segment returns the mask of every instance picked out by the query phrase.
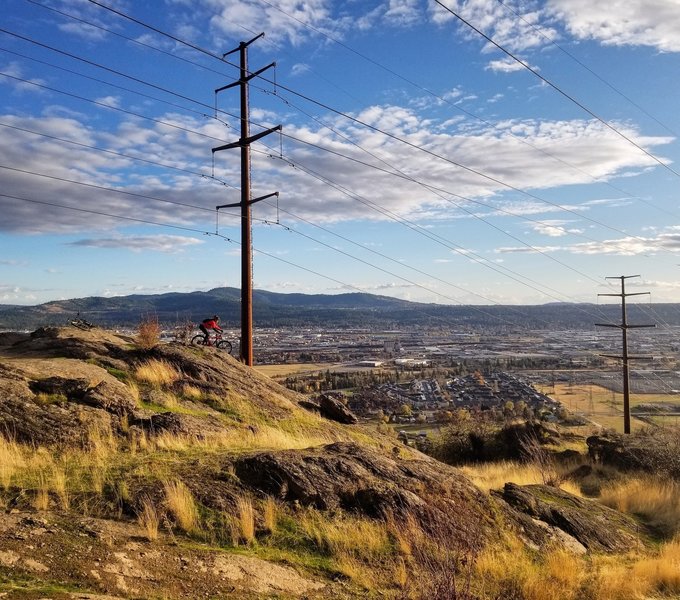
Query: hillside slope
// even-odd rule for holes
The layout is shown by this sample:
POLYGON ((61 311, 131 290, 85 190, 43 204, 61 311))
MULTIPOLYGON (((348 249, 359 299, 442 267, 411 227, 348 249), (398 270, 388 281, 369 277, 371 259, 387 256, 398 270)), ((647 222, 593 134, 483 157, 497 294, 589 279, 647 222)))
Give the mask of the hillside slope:
POLYGON ((454 580, 488 544, 517 534, 539 549, 562 543, 579 551, 615 552, 639 542, 635 523, 609 509, 591 510, 588 502, 526 486, 494 498, 476 489, 460 471, 398 444, 393 436, 373 425, 340 425, 300 406, 303 397, 275 384, 220 351, 166 344, 143 350, 133 340, 99 329, 45 328, 28 335, 0 335, 0 479, 0 502, 7 515, 0 523, 0 598, 277 598, 437 597, 432 590, 454 580))
MULTIPOLYGON (((334 327, 378 327, 455 326, 461 329, 537 329, 594 329, 594 322, 619 322, 620 306, 612 305, 557 303, 531 306, 452 306, 411 302, 390 297, 360 293, 329 295, 284 294, 255 290, 253 297, 254 320, 258 327, 326 327, 332 323, 334 327)), ((35 306, 0 306, 0 329, 33 329, 43 326, 61 326, 77 314, 101 326, 122 326, 135 327, 146 318, 155 317, 166 326, 198 321, 217 312, 226 326, 235 327, 240 323, 240 290, 235 288, 216 288, 205 292, 175 293, 113 297, 91 297, 50 302, 35 306)), ((627 307, 630 323, 646 323, 657 321, 666 325, 680 325, 680 312, 677 304, 655 304, 652 312, 649 307, 632 304, 627 307)))

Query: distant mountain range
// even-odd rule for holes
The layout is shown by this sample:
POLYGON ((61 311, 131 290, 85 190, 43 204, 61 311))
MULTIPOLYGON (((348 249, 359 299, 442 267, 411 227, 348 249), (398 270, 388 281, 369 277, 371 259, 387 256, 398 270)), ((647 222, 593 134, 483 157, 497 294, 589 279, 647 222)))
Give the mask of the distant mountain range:
MULTIPOLYGON (((285 294, 256 290, 253 296, 254 327, 404 327, 433 326, 454 327, 460 330, 475 330, 576 329, 594 329, 594 323, 619 323, 621 318, 620 305, 606 305, 558 303, 525 306, 495 305, 486 306, 466 305, 456 306, 410 302, 390 297, 361 293, 329 295, 285 294)), ((166 327, 190 321, 197 322, 208 316, 219 313, 224 327, 237 327, 240 322, 240 289, 222 287, 203 292, 132 295, 109 298, 93 297, 50 302, 34 306, 0 305, 0 329, 31 329, 47 325, 61 325, 77 315, 102 326, 136 326, 147 317, 156 317, 166 327)), ((680 304, 633 304, 628 306, 628 321, 632 324, 649 324, 680 325, 680 304)))

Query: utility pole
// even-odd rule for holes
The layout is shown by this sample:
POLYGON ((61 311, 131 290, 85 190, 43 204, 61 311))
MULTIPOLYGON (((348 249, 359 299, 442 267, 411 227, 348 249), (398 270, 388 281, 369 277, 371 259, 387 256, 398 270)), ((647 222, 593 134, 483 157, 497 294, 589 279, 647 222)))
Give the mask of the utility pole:
POLYGON ((252 240, 251 205, 262 200, 279 195, 278 191, 252 200, 251 195, 250 166, 250 145, 261 138, 281 129, 280 125, 251 136, 249 130, 249 81, 277 63, 272 63, 253 73, 248 73, 248 46, 264 35, 262 33, 247 42, 241 42, 237 48, 224 54, 222 58, 238 51, 240 56, 240 75, 239 80, 215 90, 215 94, 236 86, 240 86, 240 106, 241 136, 238 141, 211 149, 214 157, 215 152, 238 147, 241 149, 241 199, 239 203, 220 205, 215 208, 241 207, 241 329, 240 358, 247 366, 253 366, 253 355, 252 332, 253 324, 252 311, 252 240))
POLYGON ((631 325, 627 323, 626 298, 630 296, 644 295, 650 292, 628 293, 625 292, 625 280, 634 277, 639 277, 639 275, 631 276, 606 277, 606 279, 619 279, 621 282, 621 292, 617 294, 598 294, 598 296, 615 296, 621 298, 622 317, 620 324, 595 324, 598 326, 620 328, 622 332, 622 355, 602 355, 606 357, 622 360, 623 368, 623 400, 624 422, 624 434, 631 434, 630 417, 630 402, 629 369, 629 361, 635 359, 651 359, 651 356, 633 356, 628 354, 628 344, 627 333, 628 329, 637 328, 644 328, 657 327, 653 324, 641 325, 631 325))

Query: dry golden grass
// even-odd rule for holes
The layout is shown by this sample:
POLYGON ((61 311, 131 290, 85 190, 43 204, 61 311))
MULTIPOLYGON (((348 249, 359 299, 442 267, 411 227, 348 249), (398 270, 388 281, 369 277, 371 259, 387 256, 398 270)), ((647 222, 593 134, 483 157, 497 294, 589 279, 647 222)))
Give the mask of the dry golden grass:
POLYGON ((510 539, 506 543, 488 547, 478 556, 475 565, 475 572, 484 593, 483 597, 496 598, 521 598, 525 600, 581 600, 581 589, 585 572, 583 559, 559 548, 545 552, 538 560, 534 560, 520 541, 516 539, 510 539))
POLYGON ((16 472, 25 467, 25 461, 23 449, 20 445, 15 442, 7 440, 0 436, 0 486, 6 489, 9 487, 16 472))
POLYGON ((648 580, 633 576, 632 567, 635 557, 607 556, 601 555, 592 557, 588 580, 584 586, 588 591, 588 598, 594 600, 642 600, 648 597, 651 587, 648 580))
POLYGON ((189 533, 194 531, 198 528, 199 516, 198 509, 192 494, 188 487, 182 481, 176 480, 164 482, 165 495, 168 508, 174 517, 179 527, 189 533))
POLYGON ((61 468, 55 466, 51 474, 50 483, 50 487, 56 494, 59 499, 62 509, 67 510, 70 506, 70 492, 68 486, 68 479, 65 471, 61 468))
POLYGON ((176 368, 168 362, 163 360, 151 359, 139 365, 135 370, 135 376, 137 380, 145 382, 157 388, 171 385, 175 382, 180 379, 180 374, 176 368))
MULTIPOLYGON (((475 464, 460 467, 464 474, 480 489, 487 492, 494 489, 501 489, 505 483, 510 482, 520 485, 538 484, 543 482, 545 473, 540 467, 532 463, 526 463, 514 461, 499 461, 499 462, 475 464)), ((567 480, 560 481, 559 487, 564 490, 575 495, 581 495, 580 488, 574 482, 567 480)), ((560 479, 558 471, 558 479, 560 479)))
POLYGON ((255 515, 252 501, 249 497, 241 496, 237 499, 236 504, 240 537, 245 543, 251 543, 255 538, 255 515))
POLYGON ((182 394, 186 399, 194 401, 199 401, 203 399, 203 392, 198 387, 187 384, 182 385, 182 394))
POLYGON ((649 558, 643 558, 636 563, 633 570, 633 576, 638 579, 648 582, 649 587, 657 591, 676 598, 680 596, 680 539, 677 538, 662 546, 657 557, 649 558))
POLYGON ((145 498, 142 504, 141 509, 138 514, 138 522, 144 531, 147 539, 150 541, 154 541, 158 538, 158 534, 160 521, 160 517, 156 507, 149 498, 145 498))
POLYGON ((41 472, 38 484, 32 503, 34 508, 39 511, 45 511, 49 509, 49 494, 48 485, 43 474, 41 472))
POLYGON ((387 526, 383 523, 363 518, 348 516, 340 516, 330 520, 316 510, 310 510, 299 516, 299 525, 305 535, 311 539, 320 550, 336 558, 346 557, 361 560, 370 561, 390 554, 390 539, 387 526))
POLYGON ((269 496, 263 501, 263 520, 264 526, 267 532, 272 533, 276 531, 277 527, 279 507, 275 499, 269 496))
POLYGON ((680 531, 680 484, 672 480, 663 480, 651 476, 643 477, 628 478, 602 488, 599 500, 604 504, 619 511, 639 516, 659 530, 667 537, 671 537, 680 531))
POLYGON ((321 363, 296 363, 292 364, 264 365, 257 365, 253 368, 258 372, 273 378, 282 377, 295 374, 321 372, 325 371, 333 364, 321 363))
POLYGON ((139 387, 135 381, 129 380, 126 384, 132 397, 137 405, 139 406, 140 400, 140 392, 139 387))
MULTIPOLYGON (((623 394, 613 392, 601 386, 585 384, 573 385, 561 383, 553 387, 548 385, 536 386, 539 390, 564 404, 568 409, 584 414, 602 427, 623 433, 623 394)), ((665 401, 669 399, 669 395, 649 394, 640 394, 632 393, 631 398, 631 407, 641 403, 665 401)), ((647 427, 646 423, 638 419, 633 415, 631 419, 631 427, 633 431, 647 427)))

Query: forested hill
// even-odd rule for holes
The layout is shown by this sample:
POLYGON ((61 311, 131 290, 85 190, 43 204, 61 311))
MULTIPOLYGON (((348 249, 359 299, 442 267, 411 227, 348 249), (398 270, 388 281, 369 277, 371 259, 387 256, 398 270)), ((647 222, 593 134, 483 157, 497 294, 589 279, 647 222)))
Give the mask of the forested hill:
MULTIPOLYGON (((360 293, 328 295, 284 294, 255 290, 254 295, 254 319, 256 327, 395 327, 440 326, 474 330, 479 328, 508 330, 537 329, 594 329, 595 323, 620 323, 622 309, 617 304, 606 305, 557 303, 527 306, 452 306, 410 302, 390 297, 360 293)), ((165 327, 189 321, 197 321, 216 313, 220 315, 224 326, 237 326, 240 322, 240 290, 236 288, 216 288, 205 292, 171 293, 152 295, 132 295, 109 298, 91 297, 51 302, 34 306, 0 306, 0 329, 30 329, 48 325, 60 325, 79 313, 81 317, 103 326, 136 326, 147 317, 156 317, 165 327)), ((628 321, 632 324, 680 325, 680 304, 630 304, 628 308, 628 321)))

